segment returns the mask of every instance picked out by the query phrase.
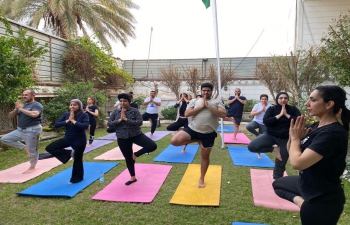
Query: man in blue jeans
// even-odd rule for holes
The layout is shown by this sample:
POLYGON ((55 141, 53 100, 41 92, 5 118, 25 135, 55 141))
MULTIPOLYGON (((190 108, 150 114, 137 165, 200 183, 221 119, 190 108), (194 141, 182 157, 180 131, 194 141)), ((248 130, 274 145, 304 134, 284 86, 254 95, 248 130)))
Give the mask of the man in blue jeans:
POLYGON ((33 172, 37 163, 39 154, 38 151, 38 147, 39 137, 42 131, 41 121, 43 109, 42 105, 34 100, 35 96, 35 91, 28 89, 23 92, 22 97, 24 104, 19 99, 15 104, 15 109, 9 113, 9 118, 12 119, 18 114, 18 125, 17 129, 3 136, 0 140, 2 143, 16 148, 23 149, 26 151, 30 159, 30 168, 22 173, 25 174, 33 172), (21 143, 20 140, 24 140, 25 144, 21 143))
POLYGON ((150 120, 151 124, 151 133, 150 138, 153 138, 153 135, 155 131, 157 125, 158 113, 158 109, 161 104, 161 99, 157 97, 156 98, 156 93, 155 91, 151 91, 150 93, 150 97, 147 97, 144 101, 143 105, 147 105, 146 114, 145 112, 142 116, 144 122, 145 121, 150 120))

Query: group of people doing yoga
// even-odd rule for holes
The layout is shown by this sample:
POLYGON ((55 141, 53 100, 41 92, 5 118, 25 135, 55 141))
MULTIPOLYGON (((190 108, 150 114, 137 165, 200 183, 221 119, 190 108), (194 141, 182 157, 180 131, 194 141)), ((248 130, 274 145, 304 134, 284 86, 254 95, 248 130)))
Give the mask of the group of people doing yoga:
MULTIPOLYGON (((305 116, 301 114, 297 107, 288 104, 289 96, 287 92, 281 92, 276 95, 276 104, 272 106, 267 102, 268 95, 260 95, 260 103, 256 104, 252 110, 251 114, 255 118, 247 125, 247 129, 257 137, 248 144, 249 151, 257 153, 266 152, 274 152, 276 156, 273 177, 274 181, 272 185, 277 195, 295 204, 300 207, 300 217, 303 225, 331 225, 336 224, 344 208, 345 198, 341 177, 345 169, 348 144, 348 137, 350 118, 350 112, 345 105, 346 99, 346 92, 340 87, 333 85, 317 86, 310 96, 305 105, 310 116, 317 117, 318 121, 312 124, 307 124, 305 116), (284 176, 288 159, 292 168, 299 171, 299 175, 293 176, 284 176)), ((176 121, 168 126, 167 130, 178 131, 171 139, 171 144, 175 146, 183 146, 195 141, 200 145, 201 165, 198 187, 205 188, 205 177, 210 161, 210 154, 217 136, 218 118, 225 118, 234 115, 233 119, 238 125, 239 115, 231 111, 227 113, 223 102, 219 99, 212 97, 213 85, 209 83, 202 83, 201 88, 201 95, 190 101, 187 94, 182 93, 179 100, 174 107, 178 108, 178 116, 176 121), (179 131, 180 127, 184 129, 179 131)), ((66 130, 64 137, 49 144, 45 149, 63 163, 67 163, 72 157, 74 161, 70 183, 76 183, 82 181, 84 176, 83 155, 87 142, 85 131, 90 125, 90 136, 88 148, 93 142, 98 110, 95 98, 89 97, 85 108, 80 100, 76 99, 71 100, 69 106, 70 111, 63 114, 54 124, 56 128, 64 126, 66 130), (66 150, 70 145, 73 150, 66 150)), ((132 98, 131 94, 121 93, 118 97, 120 107, 115 109, 110 115, 107 125, 118 137, 117 141, 120 149, 125 158, 126 164, 131 177, 124 185, 129 185, 137 181, 135 173, 135 160, 142 155, 156 150, 157 146, 154 141, 141 132, 141 126, 144 119, 137 108, 132 107, 132 98), (142 147, 139 151, 133 152, 133 143, 142 147)), ((22 98, 24 102, 16 101, 14 110, 9 113, 10 118, 19 115, 18 128, 2 137, 1 142, 11 146, 23 149, 27 152, 30 159, 30 168, 23 173, 33 172, 38 159, 38 140, 42 129, 41 125, 42 105, 34 100, 35 93, 32 89, 23 91, 22 98), (21 138, 26 144, 20 143, 21 138)), ((240 89, 235 89, 235 96, 229 100, 229 106, 236 101, 244 105, 246 100, 240 96, 240 89)), ((157 105, 155 97, 151 98, 147 104, 151 103, 157 105)))

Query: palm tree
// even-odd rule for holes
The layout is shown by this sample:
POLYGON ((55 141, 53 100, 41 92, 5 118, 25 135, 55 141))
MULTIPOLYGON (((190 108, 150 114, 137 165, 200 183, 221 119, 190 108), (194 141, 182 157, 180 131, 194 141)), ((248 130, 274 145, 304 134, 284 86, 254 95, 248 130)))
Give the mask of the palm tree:
POLYGON ((133 23, 137 23, 128 9, 137 9, 140 7, 131 1, 133 0, 0 0, 0 6, 3 10, 3 15, 12 20, 24 22, 30 26, 37 28, 43 24, 39 22, 44 22, 44 29, 51 31, 52 34, 68 39, 77 37, 79 33, 89 37, 88 33, 93 32, 103 45, 109 46, 108 38, 113 41, 120 41, 125 47, 129 37, 135 38, 133 23))

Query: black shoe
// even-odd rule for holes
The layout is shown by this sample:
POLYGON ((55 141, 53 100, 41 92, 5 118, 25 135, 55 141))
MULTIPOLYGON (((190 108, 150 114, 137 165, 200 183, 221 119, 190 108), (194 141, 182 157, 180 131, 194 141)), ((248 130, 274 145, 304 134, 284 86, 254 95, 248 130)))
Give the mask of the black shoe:
POLYGON ((127 185, 127 186, 137 181, 137 179, 133 180, 135 181, 129 181, 124 184, 127 185))

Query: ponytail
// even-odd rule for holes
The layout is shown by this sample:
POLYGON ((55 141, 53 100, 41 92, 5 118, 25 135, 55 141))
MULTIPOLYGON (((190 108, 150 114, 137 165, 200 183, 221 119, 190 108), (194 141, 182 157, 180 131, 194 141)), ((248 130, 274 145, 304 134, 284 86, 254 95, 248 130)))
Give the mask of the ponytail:
POLYGON ((341 109, 342 109, 341 116, 341 120, 344 128, 349 132, 350 115, 350 110, 346 108, 345 104, 341 109))

